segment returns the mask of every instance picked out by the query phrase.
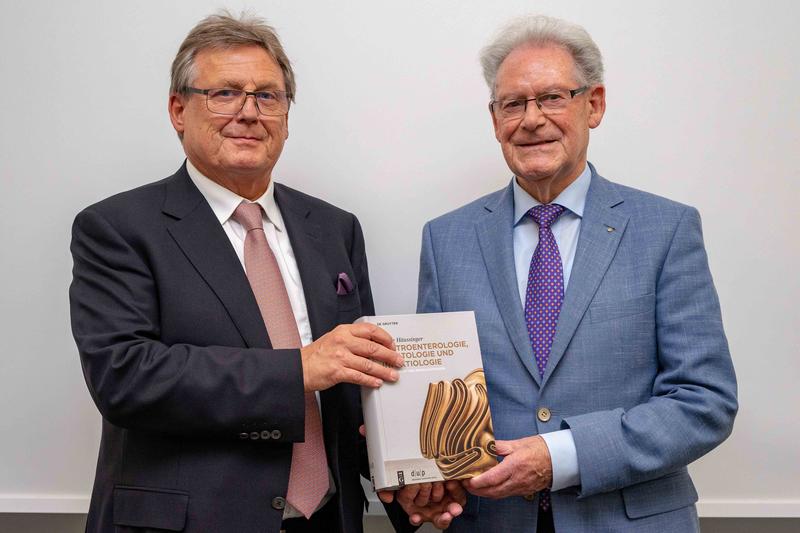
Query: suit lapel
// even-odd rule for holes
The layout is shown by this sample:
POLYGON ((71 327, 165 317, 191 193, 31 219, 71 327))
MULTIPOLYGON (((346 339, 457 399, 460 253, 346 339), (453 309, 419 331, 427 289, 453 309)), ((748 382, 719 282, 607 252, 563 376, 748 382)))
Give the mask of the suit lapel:
MULTIPOLYGON (((315 212, 302 195, 283 185, 275 183, 275 200, 281 212, 290 240, 302 283, 313 338, 317 339, 337 325, 338 305, 333 275, 338 273, 329 272, 325 255, 330 241, 326 241, 321 226, 315 222, 315 212)), ((337 447, 338 443, 338 426, 340 415, 340 397, 343 392, 342 384, 320 391, 321 406, 324 434, 329 463, 335 470, 338 463, 337 447)))
POLYGON ((265 326, 244 270, 224 230, 208 204, 189 177, 184 165, 166 184, 166 196, 162 212, 176 220, 167 226, 168 231, 186 256, 223 304, 248 347, 271 348, 265 326))
POLYGON ((286 226, 301 279, 313 338, 317 339, 335 326, 338 308, 334 274, 328 271, 328 262, 325 258, 330 243, 324 237, 322 228, 315 220, 315 214, 307 201, 298 193, 282 185, 275 183, 275 199, 281 211, 281 215, 286 226))
POLYGON ((562 357, 611 262, 615 255, 628 221, 628 216, 612 209, 624 201, 611 183, 598 175, 592 166, 592 175, 591 182, 588 192, 575 256, 568 286, 564 299, 558 321, 555 335, 544 377, 543 384, 547 381, 562 357))
POLYGON ((484 262, 499 311, 510 339, 523 364, 536 382, 541 385, 541 379, 535 366, 532 349, 528 336, 522 307, 517 287, 513 251, 513 190, 510 184, 498 197, 494 197, 485 205, 486 213, 476 221, 475 225, 484 262))

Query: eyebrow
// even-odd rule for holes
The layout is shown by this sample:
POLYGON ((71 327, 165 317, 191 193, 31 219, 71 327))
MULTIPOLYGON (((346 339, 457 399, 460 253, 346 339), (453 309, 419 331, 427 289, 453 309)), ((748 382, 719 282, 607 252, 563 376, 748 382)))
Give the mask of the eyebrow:
MULTIPOLYGON (((271 81, 256 86, 254 91, 273 90, 280 90, 278 82, 271 81)), ((244 85, 241 81, 224 80, 224 87, 228 87, 238 89, 243 89, 244 85)))
POLYGON ((532 95, 522 95, 521 93, 513 92, 509 93, 509 95, 502 98, 497 98, 497 100, 516 100, 532 98, 551 93, 559 91, 566 91, 570 90, 562 86, 557 86, 549 86, 541 91, 539 91, 532 95))

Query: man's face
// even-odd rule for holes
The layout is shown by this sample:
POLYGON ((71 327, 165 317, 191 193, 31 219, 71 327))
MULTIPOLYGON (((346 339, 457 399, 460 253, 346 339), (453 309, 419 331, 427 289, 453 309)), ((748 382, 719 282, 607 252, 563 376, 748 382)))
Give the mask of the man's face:
MULTIPOLYGON (((605 108, 605 94, 603 86, 595 86, 569 100, 565 110, 559 114, 545 115, 537 106, 535 101, 529 101, 524 117, 514 119, 502 119, 492 115, 496 138, 500 142, 507 164, 517 177, 530 183, 549 182, 560 185, 561 190, 579 175, 585 165, 590 129, 599 125, 605 108)), ((495 100, 500 101, 508 99, 529 98, 556 90, 574 90, 582 85, 578 82, 576 66, 569 52, 558 46, 537 47, 524 44, 512 51, 501 64, 496 77, 495 100)))
MULTIPOLYGON (((205 94, 191 94, 170 96, 170 117, 176 130, 183 135, 183 146, 188 158, 201 173, 213 180, 224 184, 234 180, 263 180, 270 177, 288 135, 288 113, 280 116, 266 116, 259 113, 253 97, 247 97, 243 108, 237 115, 222 115, 208 111, 205 94)), ((286 90, 282 70, 263 48, 256 46, 242 46, 229 49, 204 49, 196 55, 194 63, 196 76, 191 86, 199 89, 232 88, 250 91, 263 90, 286 90)))

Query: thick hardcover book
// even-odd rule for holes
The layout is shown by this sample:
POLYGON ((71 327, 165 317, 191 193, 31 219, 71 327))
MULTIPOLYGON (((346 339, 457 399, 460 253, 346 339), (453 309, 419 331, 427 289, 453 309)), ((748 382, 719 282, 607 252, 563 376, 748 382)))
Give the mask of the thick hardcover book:
POLYGON ((393 336, 397 350, 405 359, 396 383, 386 383, 377 389, 361 388, 372 484, 375 490, 392 489, 411 484, 473 477, 497 463, 490 412, 474 312, 461 312, 361 317, 357 322, 368 322, 380 326, 393 336))

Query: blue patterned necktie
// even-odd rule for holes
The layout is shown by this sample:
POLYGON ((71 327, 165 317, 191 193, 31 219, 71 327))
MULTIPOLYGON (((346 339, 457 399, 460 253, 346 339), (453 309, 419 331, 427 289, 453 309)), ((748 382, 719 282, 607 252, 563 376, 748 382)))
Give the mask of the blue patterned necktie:
MULTIPOLYGON (((539 241, 531 259, 526 292, 525 307, 525 316, 529 337, 540 378, 543 376, 549 357, 564 294, 562 261, 558 247, 550 227, 564 211, 565 207, 555 204, 533 206, 527 213, 539 225, 539 241)), ((546 511, 550 509, 550 494, 548 490, 540 491, 539 506, 546 511)))

